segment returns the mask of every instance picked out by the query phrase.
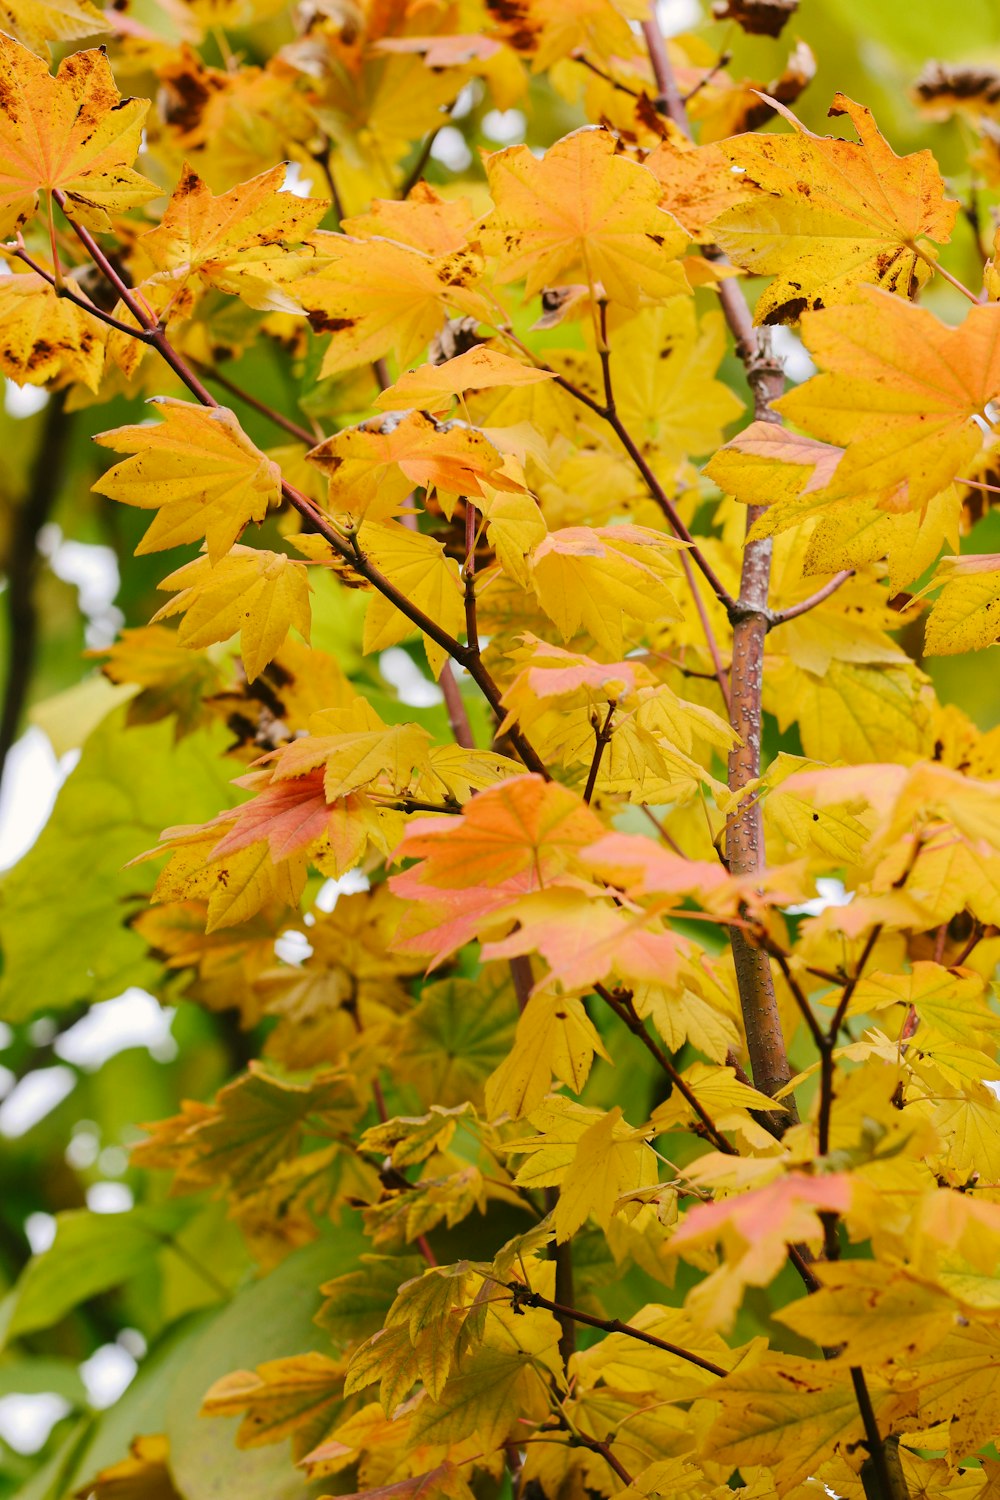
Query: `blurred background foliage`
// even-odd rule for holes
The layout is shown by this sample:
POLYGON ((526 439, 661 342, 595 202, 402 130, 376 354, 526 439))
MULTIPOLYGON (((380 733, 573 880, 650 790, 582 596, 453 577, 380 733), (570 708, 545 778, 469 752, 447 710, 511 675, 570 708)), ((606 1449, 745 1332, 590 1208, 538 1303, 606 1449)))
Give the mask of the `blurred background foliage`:
MULTIPOLYGON (((229 795, 221 725, 204 727, 177 746, 164 720, 120 735, 121 691, 99 674, 94 656, 124 628, 144 625, 161 602, 155 582, 185 558, 133 558, 145 517, 91 492, 104 465, 91 436, 145 415, 138 398, 94 406, 79 386, 53 395, 8 384, 0 421, 0 659, 4 663, 0 866, 16 866, 0 909, 8 1006, 0 1032, 0 1297, 0 1492, 35 1500, 66 1493, 67 1475, 88 1475, 123 1457, 134 1432, 168 1432, 175 1470, 192 1500, 221 1495, 278 1500, 287 1465, 281 1448, 235 1453, 230 1421, 195 1422, 199 1394, 222 1372, 323 1340, 312 1322, 318 1282, 351 1265, 357 1249, 349 1223, 330 1242, 300 1250, 262 1283, 249 1279, 245 1245, 219 1203, 160 1203, 163 1187, 128 1165, 137 1122, 169 1116, 182 1098, 207 1098, 258 1049, 230 1012, 170 1004, 180 981, 158 989, 166 1008, 142 990, 160 971, 122 919, 135 909, 133 878, 120 867, 136 849, 136 821, 154 838, 176 816, 177 786, 185 785, 184 817, 210 817, 229 795), (56 1216, 89 1206, 47 1277, 9 1294, 31 1256, 51 1243, 56 1216), (37 842, 59 780, 76 764, 85 741, 84 759, 37 842)), ((929 62, 1000 69, 1000 7, 992 0, 931 7, 916 0, 805 0, 781 40, 746 36, 733 25, 708 21, 695 0, 665 0, 661 12, 666 31, 695 36, 711 56, 730 52, 729 73, 762 83, 780 76, 796 38, 812 49, 817 73, 794 107, 808 127, 825 133, 830 99, 837 89, 868 105, 897 152, 931 147, 955 194, 969 209, 947 259, 956 275, 976 284, 982 265, 970 221, 978 212, 983 243, 990 242, 1000 180, 973 182, 966 167, 975 129, 965 118, 935 119, 916 99, 913 86, 929 62)), ((479 82, 467 85, 425 163, 428 181, 486 202, 480 152, 519 140, 541 147, 582 123, 583 70, 569 61, 535 78, 516 107, 499 110, 479 82)), ((332 590, 316 603, 314 644, 332 652, 390 716, 444 718, 435 688, 421 676, 420 659, 398 649, 363 664, 354 646, 361 596, 332 590)), ((257 340, 240 359, 240 383, 290 415, 302 381, 307 415, 344 409, 345 397, 272 340, 257 340)), ((973 653, 928 664, 941 699, 957 703, 985 729, 1000 720, 1000 682, 986 657, 973 653)), ((284 12, 226 40, 241 56, 263 62, 295 34, 284 12)), ((962 544, 975 551, 1000 552, 1000 522, 988 512, 962 544)), ((963 316, 959 295, 937 279, 924 299, 945 318, 963 316)), ((203 317, 217 343, 225 340, 226 319, 255 316, 220 299, 203 317)), ((274 428, 235 398, 240 421, 256 444, 274 447, 274 428)), ((156 78, 133 59, 119 81, 131 93, 155 93, 156 78)), ((165 25, 155 0, 135 0, 129 14, 165 25)), ((804 373, 801 346, 781 330, 793 377, 804 373)), ((648 1093, 652 1082, 636 1062, 635 1090, 648 1093)), ((218 64, 221 43, 209 36, 203 55, 218 64)), ((742 370, 723 372, 742 395, 742 370)), ((608 1085, 596 1069, 592 1103, 608 1085)), ((907 646, 920 656, 919 624, 907 646)))

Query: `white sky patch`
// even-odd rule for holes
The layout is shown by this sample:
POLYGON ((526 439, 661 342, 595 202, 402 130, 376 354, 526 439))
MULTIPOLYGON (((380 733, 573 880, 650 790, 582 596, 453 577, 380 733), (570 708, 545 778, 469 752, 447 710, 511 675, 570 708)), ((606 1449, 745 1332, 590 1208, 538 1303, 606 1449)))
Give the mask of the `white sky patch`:
POLYGON ((42 1120, 72 1092, 76 1082, 76 1075, 72 1069, 63 1065, 33 1070, 21 1079, 0 1106, 0 1135, 9 1138, 16 1138, 26 1133, 42 1120))
POLYGON ((785 908, 790 915, 800 915, 817 916, 830 907, 840 907, 848 905, 853 899, 853 892, 847 892, 842 882, 835 878, 821 877, 816 880, 817 896, 803 903, 785 908))
POLYGON ((771 329, 773 350, 783 361, 785 374, 789 382, 793 384, 801 383, 816 373, 816 367, 798 334, 792 329, 783 325, 777 325, 771 329))
POLYGON ((119 1052, 134 1047, 145 1047, 157 1061, 170 1061, 176 1056, 177 1046, 171 1033, 174 1010, 160 1006, 153 996, 138 987, 131 987, 120 996, 98 1004, 56 1040, 54 1050, 61 1059, 93 1072, 119 1052))
POLYGON ((462 133, 453 126, 443 126, 436 136, 430 151, 431 157, 452 171, 459 172, 466 170, 471 164, 472 155, 462 133))
POLYGON ((481 128, 484 135, 488 140, 504 145, 523 142, 526 128, 526 118, 523 112, 517 109, 513 108, 501 111, 496 109, 491 110, 484 115, 481 122, 481 128))
POLYGON ((296 162, 288 162, 286 166, 286 173, 281 189, 303 198, 308 198, 312 192, 312 180, 302 177, 300 164, 296 162))
POLYGON ((125 1212, 134 1207, 134 1195, 125 1183, 102 1181, 93 1183, 86 1191, 86 1201, 88 1209, 95 1214, 115 1214, 125 1212))
POLYGON ((71 751, 57 760, 47 737, 41 729, 31 726, 12 747, 7 759, 0 795, 0 871, 11 867, 30 849, 47 821, 60 786, 79 759, 79 751, 71 751))
POLYGON ((49 399, 49 393, 42 388, 28 385, 21 387, 8 379, 5 383, 4 400, 4 408, 7 415, 16 420, 29 418, 44 409, 49 399))
POLYGON ((41 1451, 56 1423, 70 1412, 71 1407, 64 1398, 53 1393, 13 1394, 0 1398, 0 1437, 19 1454, 31 1455, 41 1451))
POLYGON ((661 29, 665 36, 673 36, 699 25, 704 19, 699 0, 657 0, 655 7, 656 15, 661 29))
POLYGON ((384 679, 395 689, 401 702, 412 707, 429 707, 443 702, 443 694, 437 684, 425 677, 410 655, 402 647, 391 647, 381 653, 379 659, 379 668, 384 679))
POLYGON ((71 1137, 65 1149, 64 1156, 67 1164, 79 1171, 85 1170, 96 1162, 100 1151, 100 1134, 97 1126, 89 1120, 81 1120, 74 1124, 71 1137))
POLYGON ((50 522, 39 532, 38 547, 56 576, 77 588, 80 609, 86 618, 85 637, 88 647, 95 649, 111 645, 124 623, 124 615, 114 604, 120 585, 120 577, 115 553, 110 547, 64 539, 61 528, 50 522))
POLYGON ((24 1232, 33 1254, 39 1255, 51 1247, 56 1235, 56 1220, 53 1215, 42 1211, 35 1211, 28 1215, 24 1223, 24 1232))
POLYGON ((319 891, 314 904, 316 908, 325 913, 332 912, 340 896, 359 893, 370 889, 370 882, 361 870, 355 869, 336 880, 332 879, 326 881, 319 891))
POLYGON ((79 1366, 79 1372, 84 1382, 91 1405, 99 1410, 107 1408, 116 1402, 134 1378, 137 1368, 136 1357, 121 1343, 117 1342, 99 1347, 90 1358, 79 1366))
POLYGON ((313 949, 304 933, 292 930, 281 934, 276 940, 274 946, 275 953, 283 962, 293 965, 300 965, 312 954, 313 949))

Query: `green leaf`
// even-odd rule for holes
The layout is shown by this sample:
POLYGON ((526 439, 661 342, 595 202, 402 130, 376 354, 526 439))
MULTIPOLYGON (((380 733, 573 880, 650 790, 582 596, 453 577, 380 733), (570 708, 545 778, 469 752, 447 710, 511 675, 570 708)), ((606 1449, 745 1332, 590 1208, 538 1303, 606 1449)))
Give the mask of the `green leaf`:
POLYGON ((162 829, 176 822, 205 820, 236 799, 227 779, 231 769, 220 757, 226 731, 199 732, 176 744, 170 721, 124 729, 125 709, 109 715, 87 738, 79 764, 62 789, 51 818, 33 848, 4 879, 0 888, 4 970, 0 994, 0 1016, 9 1021, 23 1020, 41 1009, 64 1009, 80 1001, 110 998, 130 984, 149 984, 158 971, 146 956, 143 942, 128 926, 130 904, 153 884, 149 870, 124 870, 126 863, 156 842, 162 829))
POLYGON ((178 1203, 154 1207, 141 1207, 115 1214, 94 1214, 87 1210, 71 1210, 57 1215, 56 1237, 50 1248, 32 1258, 4 1303, 6 1340, 53 1325, 74 1307, 93 1296, 117 1286, 149 1268, 151 1263, 193 1211, 191 1205, 178 1203))

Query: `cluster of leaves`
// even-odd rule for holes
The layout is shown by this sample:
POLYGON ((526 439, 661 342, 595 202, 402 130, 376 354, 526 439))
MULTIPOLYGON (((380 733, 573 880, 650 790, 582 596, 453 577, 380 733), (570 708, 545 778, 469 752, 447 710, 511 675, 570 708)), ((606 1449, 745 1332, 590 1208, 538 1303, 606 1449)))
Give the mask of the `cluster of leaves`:
MULTIPOLYGON (((113 405, 91 503, 135 546, 136 614, 71 701, 83 754, 39 843, 4 882, 2 1016, 17 1024, 144 984, 181 1009, 188 1068, 161 1114, 130 1098, 137 1207, 110 1217, 71 1208, 8 1290, 3 1327, 18 1370, 78 1346, 76 1318, 123 1286, 155 1348, 108 1420, 75 1419, 21 1493, 166 1500, 346 1493, 356 1500, 624 1497, 991 1496, 1000 1464, 1000 1016, 991 981, 1000 953, 1000 738, 938 693, 925 658, 979 651, 1000 637, 1000 553, 983 551, 1000 482, 1000 238, 984 244, 986 207, 1000 191, 996 74, 931 67, 913 96, 927 111, 972 121, 971 195, 962 213, 930 150, 896 154, 866 106, 835 94, 836 135, 814 133, 791 110, 815 71, 810 48, 783 40, 794 0, 729 0, 706 30, 666 41, 645 0, 323 4, 291 12, 270 0, 206 0, 101 13, 86 0, 5 0, 0 38, 0 371, 49 393, 52 428, 113 405), (539 148, 508 145, 459 182, 433 164, 445 132, 541 96, 555 121, 539 148), (767 70, 741 77, 722 52, 735 31, 763 41, 767 70), (781 324, 814 373, 788 390, 771 331, 781 324), (384 677, 393 647, 431 707, 411 706, 384 677), (68 45, 107 30, 107 51, 68 45)), ((25 500, 28 571, 62 463, 55 443, 25 500)))

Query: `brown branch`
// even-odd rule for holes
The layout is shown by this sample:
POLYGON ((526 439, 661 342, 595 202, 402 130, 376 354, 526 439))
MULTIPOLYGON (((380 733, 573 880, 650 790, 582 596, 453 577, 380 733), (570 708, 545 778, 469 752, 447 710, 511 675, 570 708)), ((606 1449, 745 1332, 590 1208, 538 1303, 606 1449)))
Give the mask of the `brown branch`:
POLYGON ((192 364, 203 376, 277 426, 284 430, 311 449, 322 439, 247 391, 239 387, 216 369, 209 368, 192 359, 192 364))
MULTIPOLYGON (((399 591, 362 552, 354 534, 347 539, 307 496, 283 479, 281 487, 282 496, 330 544, 334 551, 421 631, 467 669, 497 717, 501 717, 501 691, 477 654, 451 636, 435 621, 399 591)), ((162 329, 150 325, 148 316, 88 230, 70 220, 77 235, 98 267, 166 363, 204 406, 214 410, 219 404, 173 346, 162 329)), ((549 779, 546 767, 526 738, 515 726, 508 731, 510 740, 528 769, 549 779)), ((64 206, 63 194, 56 192, 57 200, 64 206)))
POLYGON ((803 601, 784 610, 771 613, 769 623, 771 629, 807 613, 830 597, 855 574, 853 569, 847 569, 838 573, 827 583, 803 601))
POLYGON ((39 621, 35 605, 35 590, 40 567, 37 539, 57 500, 66 469, 71 422, 65 411, 65 391, 51 394, 42 422, 28 492, 15 511, 5 598, 7 621, 7 670, 0 721, 0 781, 10 751, 17 738, 35 664, 39 621))
POLYGON ((97 320, 117 331, 139 339, 140 342, 151 343, 149 336, 126 324, 93 303, 78 295, 71 287, 65 278, 59 279, 31 257, 23 247, 19 246, 9 252, 25 264, 55 290, 57 296, 68 301, 97 320))
POLYGON ((570 1445, 582 1447, 601 1455, 626 1486, 632 1485, 633 1477, 613 1453, 609 1442, 595 1439, 574 1429, 570 1431, 570 1445))
POLYGON ((857 1403, 864 1427, 869 1458, 862 1467, 862 1482, 867 1500, 908 1500, 908 1490, 896 1449, 891 1450, 893 1461, 890 1466, 888 1445, 881 1435, 863 1371, 860 1367, 852 1367, 850 1373, 857 1403))
POLYGON ((839 1033, 848 1009, 867 962, 877 942, 882 930, 881 925, 876 925, 872 929, 863 948, 854 972, 845 985, 839 1002, 827 1032, 819 1040, 821 1069, 818 1120, 818 1150, 820 1155, 827 1155, 830 1148, 830 1129, 834 1090, 835 1063, 834 1054, 839 1033))
POLYGON ((457 744, 464 749, 475 750, 475 743, 464 701, 450 662, 445 662, 442 667, 439 679, 452 734, 457 744))
POLYGON ((611 699, 603 724, 600 723, 596 715, 592 721, 595 731, 595 748, 591 762, 582 799, 589 804, 593 797, 600 765, 606 748, 613 736, 612 720, 617 704, 611 699))
POLYGON ((701 1124, 700 1132, 723 1154, 737 1155, 736 1150, 715 1124, 712 1118, 670 1059, 650 1035, 630 1000, 620 999, 602 983, 594 984, 594 991, 616 1014, 656 1061, 669 1079, 671 1086, 675 1087, 691 1108, 701 1124))
POLYGON ((704 1357, 638 1329, 618 1319, 604 1319, 544 1297, 517 1281, 512 1281, 506 1285, 512 1295, 514 1310, 518 1311, 525 1306, 547 1309, 557 1315, 609 1334, 619 1333, 677 1357, 721 1379, 727 1375, 727 1370, 704 1357))

